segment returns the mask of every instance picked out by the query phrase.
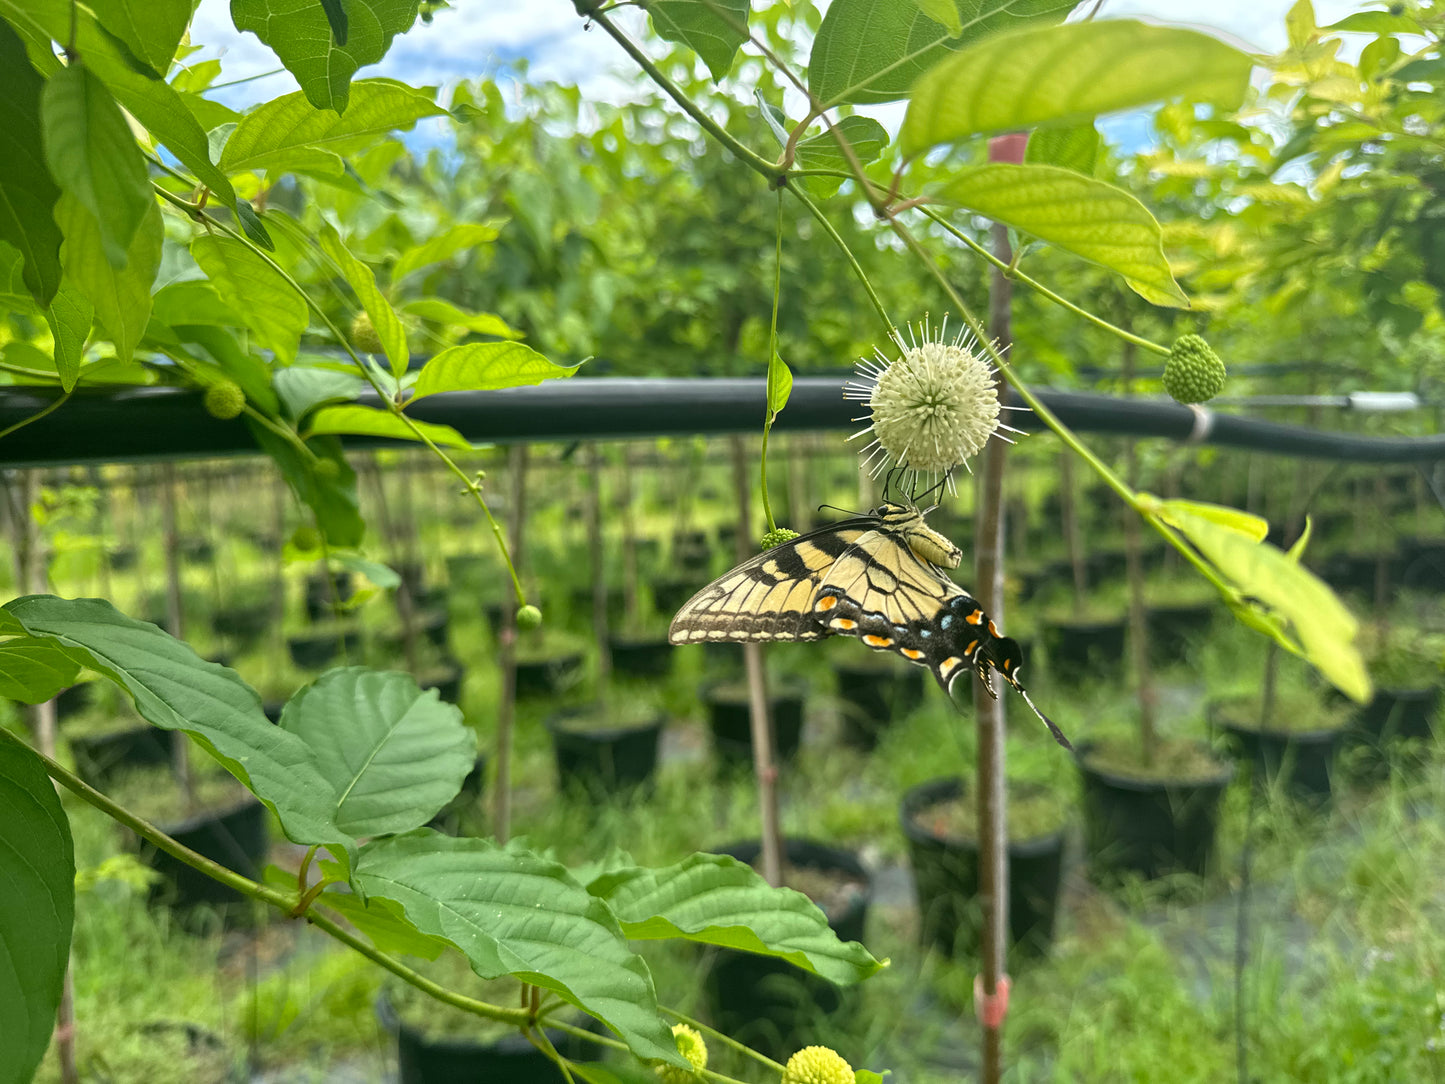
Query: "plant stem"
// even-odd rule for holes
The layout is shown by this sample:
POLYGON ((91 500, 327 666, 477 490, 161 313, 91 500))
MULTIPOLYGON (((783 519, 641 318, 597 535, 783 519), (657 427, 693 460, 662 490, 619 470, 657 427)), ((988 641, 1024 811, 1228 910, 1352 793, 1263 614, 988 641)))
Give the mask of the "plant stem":
MULTIPOLYGON (((768 369, 765 410, 765 422, 763 427, 760 460, 760 493, 767 533, 777 529, 771 506, 767 475, 769 436, 776 415, 773 402, 774 365, 786 365, 779 357, 777 346, 777 328, 782 276, 782 247, 783 213, 782 193, 780 189, 777 195, 775 241, 775 272, 769 342, 768 369)), ((744 524, 741 530, 746 531, 748 525, 744 524)))
POLYGON ((744 1055, 750 1057, 777 1073, 782 1073, 786 1067, 781 1064, 712 1027, 666 1006, 660 1006, 663 1013, 717 1040, 744 1055))
POLYGON ((51 403, 34 414, 0 431, 0 440, 27 426, 42 419, 62 406, 73 395, 73 391, 66 391, 51 403))
MULTIPOLYGON (((1142 556, 1141 524, 1138 516, 1125 512, 1124 529, 1129 602, 1128 633, 1137 686, 1141 750, 1144 768, 1152 768, 1156 762, 1158 741, 1155 720, 1156 699, 1149 659, 1149 635, 1142 556)), ((1136 348, 1132 342, 1124 344, 1122 370, 1125 395, 1132 395, 1136 348)), ((1126 476, 1131 487, 1138 487, 1139 469, 1136 441, 1129 439, 1125 442, 1126 476)))

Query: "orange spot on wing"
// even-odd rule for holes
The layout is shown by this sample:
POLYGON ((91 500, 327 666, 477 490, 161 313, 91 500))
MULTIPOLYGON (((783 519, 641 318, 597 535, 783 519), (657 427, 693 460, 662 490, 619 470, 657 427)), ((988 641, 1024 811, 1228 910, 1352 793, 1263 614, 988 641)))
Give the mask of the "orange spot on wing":
POLYGON ((911 660, 918 660, 923 658, 923 652, 919 650, 905 648, 900 651, 905 657, 911 660))
POLYGON ((962 660, 956 656, 952 656, 940 663, 940 670, 947 678, 947 674, 961 664, 962 660))
POLYGON ((977 648, 978 641, 973 639, 965 649, 965 656, 971 656, 977 648))
POLYGON ((998 631, 993 621, 991 619, 988 623, 988 627, 991 635, 998 637, 1001 635, 998 631))
POLYGON ((984 619, 983 611, 977 609, 965 617, 965 622, 975 625, 981 624, 984 619))
POLYGON ((838 601, 837 597, 832 595, 826 595, 819 598, 814 606, 816 610, 825 612, 835 607, 838 601))
POLYGON ((843 618, 836 618, 830 623, 836 628, 844 630, 850 630, 856 627, 857 622, 851 619, 843 618))
POLYGON ((870 646, 877 648, 887 647, 892 642, 891 638, 874 634, 870 634, 862 637, 863 641, 870 646))

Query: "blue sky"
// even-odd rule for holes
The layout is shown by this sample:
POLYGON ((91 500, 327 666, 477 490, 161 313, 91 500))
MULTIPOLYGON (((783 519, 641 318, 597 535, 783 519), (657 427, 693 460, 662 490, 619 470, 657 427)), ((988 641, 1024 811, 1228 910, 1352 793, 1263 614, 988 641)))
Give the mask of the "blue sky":
MULTIPOLYGON (((439 12, 430 25, 420 24, 397 39, 382 63, 363 70, 363 75, 391 76, 417 85, 451 86, 461 79, 490 75, 500 67, 522 56, 528 59, 533 77, 577 84, 590 99, 625 100, 635 77, 628 58, 599 30, 587 31, 568 0, 516 0, 509 2, 454 0, 457 6, 439 12)), ((1285 43, 1284 16, 1295 0, 1104 0, 1102 16, 1142 16, 1208 28, 1255 50, 1278 51, 1285 43)), ((201 0, 192 29, 192 42, 204 47, 203 57, 221 56, 224 82, 271 72, 280 65, 254 35, 238 33, 230 21, 228 0, 201 0)), ((297 88, 289 73, 282 73, 218 91, 216 96, 237 109, 297 88)), ((1107 118, 1100 126, 1115 141, 1134 144, 1133 131, 1144 123, 1138 117, 1107 118)), ((1318 23, 1326 24, 1363 5, 1353 0, 1314 0, 1318 23)), ((640 27, 639 14, 624 8, 618 18, 636 34, 640 27)), ((890 107, 883 107, 880 118, 892 129, 890 107)))

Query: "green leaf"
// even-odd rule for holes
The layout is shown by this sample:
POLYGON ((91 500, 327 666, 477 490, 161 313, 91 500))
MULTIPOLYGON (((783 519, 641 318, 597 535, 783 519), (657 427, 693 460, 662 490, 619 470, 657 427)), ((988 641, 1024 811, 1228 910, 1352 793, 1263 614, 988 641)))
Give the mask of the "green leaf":
POLYGON ((319 3, 279 0, 231 0, 232 21, 238 30, 253 32, 268 46, 295 77, 310 103, 318 109, 330 109, 339 114, 348 111, 351 76, 361 67, 379 61, 386 53, 395 34, 407 32, 415 20, 420 0, 340 0, 350 28, 345 46, 333 42, 329 22, 319 3))
POLYGON ((391 274, 391 282, 396 283, 423 267, 448 259, 462 251, 495 240, 499 234, 497 228, 487 223, 459 223, 432 237, 420 245, 405 250, 395 264, 391 274))
POLYGON ((247 237, 259 246, 269 252, 275 252, 275 245, 265 226, 261 215, 257 213, 249 201, 237 200, 236 207, 237 219, 247 237))
POLYGON ((1022 22, 1060 22, 1075 5, 1074 0, 957 0, 960 32, 925 13, 917 0, 832 0, 817 33, 810 56, 808 77, 810 93, 827 107, 845 102, 878 103, 906 98, 915 81, 934 64, 968 41, 1018 26, 1022 22))
POLYGON ((425 364, 417 376, 412 402, 425 396, 442 392, 468 390, 493 390, 510 387, 540 384, 543 380, 572 376, 580 366, 565 367, 557 365, 525 345, 513 342, 465 344, 449 348, 436 355, 425 364))
POLYGON ((1244 535, 1254 542, 1263 542, 1268 533, 1268 522, 1262 518, 1238 509, 1207 503, 1175 499, 1163 503, 1169 514, 1176 515, 1181 513, 1196 516, 1244 535))
POLYGON ((886 1070, 881 1074, 873 1071, 865 1070, 856 1070, 854 1084, 885 1084, 885 1078, 891 1074, 891 1070, 886 1070))
POLYGON ((373 271, 347 250, 334 227, 326 223, 317 238, 319 247, 337 266, 371 319, 374 330, 381 342, 394 376, 399 377, 406 373, 410 361, 405 329, 390 303, 376 285, 373 271))
POLYGON ((511 327, 500 317, 491 313, 476 313, 464 311, 449 301, 437 298, 411 300, 402 305, 402 312, 419 318, 454 327, 461 327, 473 332, 505 339, 518 339, 523 334, 511 327))
POLYGON ((275 373, 275 388, 291 419, 299 421, 308 412, 321 403, 353 400, 366 386, 364 379, 354 374, 299 363, 275 373))
POLYGON ((905 155, 912 157, 937 144, 958 142, 973 136, 1043 126, 1073 126, 1102 114, 1176 98, 1234 108, 1243 100, 1253 62, 1250 57, 1216 38, 1195 31, 1147 24, 1132 20, 1104 20, 1018 30, 988 38, 943 59, 913 86, 899 141, 905 155))
POLYGON ((319 473, 311 459, 305 456, 289 441, 248 419, 249 428, 260 447, 275 461, 283 476, 299 500, 314 512, 319 527, 331 547, 354 547, 360 544, 365 532, 365 523, 359 512, 355 473, 346 461, 340 441, 332 436, 315 436, 306 444, 314 456, 335 465, 335 472, 328 468, 319 473))
POLYGON ((241 327, 241 320, 235 311, 222 300, 211 280, 193 279, 169 283, 156 291, 153 297, 152 316, 159 322, 169 325, 208 325, 222 327, 241 327))
POLYGON ((125 616, 104 600, 28 596, 8 602, 4 607, 33 636, 52 637, 84 666, 109 678, 130 695, 140 715, 158 727, 190 733, 277 815, 289 840, 304 845, 318 844, 354 857, 357 843, 334 823, 335 793, 317 766, 315 754, 298 737, 271 724, 264 715, 258 695, 231 669, 200 659, 189 646, 154 626, 125 616))
POLYGON ((69 824, 54 787, 35 755, 8 742, 0 742, 0 882, 5 887, 0 896, 0 981, 0 1081, 29 1082, 48 1046, 61 998, 73 927, 75 860, 69 824))
POLYGON ((770 425, 786 405, 790 396, 793 384, 793 374, 774 348, 771 354, 767 374, 767 405, 770 425))
POLYGON ((919 10, 929 17, 942 25, 948 32, 950 37, 957 37, 963 33, 963 23, 955 0, 916 0, 919 10))
POLYGON ((1417 35, 1423 33, 1421 25, 1417 20, 1407 15, 1386 11, 1358 11, 1347 15, 1336 22, 1320 29, 1339 32, 1356 32, 1376 34, 1391 34, 1400 33, 1417 35))
POLYGON ((338 0, 320 0, 332 32, 333 39, 338 46, 346 46, 349 36, 349 22, 344 5, 338 0))
POLYGON ((104 252, 114 268, 125 268, 128 249, 155 198, 151 190, 145 160, 124 115, 104 83, 83 64, 73 63, 49 79, 42 94, 41 116, 46 165, 64 192, 73 196, 97 221, 104 252))
POLYGON ((117 356, 123 363, 130 362, 136 345, 144 335, 151 308, 151 288, 160 264, 164 239, 164 227, 159 209, 152 202, 142 225, 134 234, 124 267, 118 270, 106 256, 99 228, 93 215, 67 192, 57 204, 55 215, 65 237, 62 255, 66 278, 93 308, 95 316, 115 345, 117 356))
POLYGON ((1287 552, 1287 557, 1296 562, 1300 561, 1312 535, 1313 524, 1312 517, 1306 514, 1304 528, 1299 536, 1287 552))
MULTIPOLYGON (((860 163, 867 164, 879 158, 889 141, 887 130, 875 119, 859 116, 848 116, 837 122, 834 126, 852 147, 860 163)), ((799 168, 849 169, 850 165, 832 133, 826 131, 799 141, 795 149, 795 159, 799 168)))
POLYGON ((239 315, 263 347, 270 349, 286 364, 294 360, 301 335, 307 327, 308 313, 305 301, 277 270, 244 243, 233 238, 216 235, 205 235, 195 239, 190 245, 190 253, 213 284, 222 301, 239 315))
MULTIPOLYGON (((1282 646, 1307 658, 1326 679, 1358 702, 1365 703, 1371 696, 1371 683, 1355 642, 1358 622, 1324 583, 1291 557, 1270 544, 1256 541, 1252 536, 1181 507, 1185 502, 1161 502, 1158 514, 1167 523, 1181 531, 1243 598, 1256 600, 1266 611, 1248 623, 1274 637, 1282 646), (1294 637, 1286 636, 1279 622, 1287 622, 1294 637)), ((1236 614, 1241 614, 1241 603, 1231 599, 1236 614)))
POLYGON ((299 737, 316 756, 318 767, 337 795, 336 825, 357 838, 400 833, 423 825, 456 795, 476 759, 476 734, 463 725, 460 708, 442 702, 436 690, 423 692, 410 675, 353 667, 333 669, 296 693, 284 707, 279 725, 299 737))
POLYGON ((651 977, 645 963, 628 948, 617 920, 605 905, 575 881, 564 867, 513 846, 503 850, 487 839, 446 837, 425 830, 366 844, 356 869, 356 881, 367 895, 396 900, 419 930, 456 944, 483 979, 510 974, 550 990, 605 1023, 623 1039, 637 1056, 682 1064, 669 1030, 661 1021, 651 977))
MULTIPOLYGON (((384 410, 358 404, 323 407, 312 415, 306 433, 307 438, 317 434, 349 434, 385 437, 415 442, 420 439, 403 420, 384 410)), ((473 446, 451 426, 413 421, 415 427, 439 445, 470 450, 473 446)))
POLYGON ((125 43, 133 55, 147 65, 158 78, 164 78, 168 73, 171 62, 190 22, 195 4, 190 0, 89 0, 89 5, 105 29, 125 43))
POLYGON ((12 243, 22 257, 24 285, 40 306, 48 305, 59 288, 61 277, 60 247, 63 235, 51 216, 61 192, 46 168, 41 130, 40 100, 44 81, 27 59, 23 42, 5 21, 0 19, 0 111, 6 120, 0 126, 0 241, 12 243))
POLYGON ((81 292, 68 280, 62 279, 61 286, 44 313, 53 338, 53 356, 62 386, 67 391, 74 387, 79 375, 85 343, 91 330, 94 318, 94 308, 81 292))
POLYGON ((943 198, 1032 235, 1123 276, 1127 284, 1153 304, 1187 305, 1163 254, 1160 226, 1149 211, 1131 194, 1105 182, 1057 167, 997 163, 958 170, 939 193, 943 198))
POLYGON ((1102 138, 1092 123, 1068 127, 1040 128, 1030 133, 1025 154, 1025 164, 1050 165, 1068 169, 1089 176, 1094 174, 1102 138))
POLYGON ((728 74, 738 50, 748 40, 747 27, 751 0, 652 0, 646 6, 656 33, 663 39, 680 44, 694 51, 706 64, 715 82, 728 74))
POLYGON ((401 579, 397 572, 385 565, 343 552, 333 554, 333 559, 344 569, 359 573, 370 581, 374 586, 383 590, 394 589, 400 585, 401 579))
POLYGON ((752 867, 727 856, 695 854, 672 866, 656 870, 637 867, 607 873, 590 882, 588 890, 606 902, 621 923, 626 937, 636 940, 678 938, 776 957, 841 985, 857 983, 884 967, 860 943, 840 941, 817 906, 798 891, 770 886, 752 867))
POLYGON ((298 91, 264 103, 244 116, 227 142, 220 159, 220 168, 227 172, 313 168, 320 155, 341 164, 337 157, 358 149, 371 137, 398 129, 410 129, 418 119, 446 113, 427 93, 388 79, 370 79, 356 82, 350 89, 351 103, 343 114, 309 103, 308 96, 298 91))
MULTIPOLYGON (((355 893, 328 891, 322 893, 317 902, 340 913, 346 921, 367 937, 375 947, 384 952, 434 960, 451 946, 443 939, 422 933, 407 918, 401 906, 392 900, 373 896, 363 900, 355 893)), ((322 871, 328 872, 333 863, 321 862, 322 871)), ((289 884, 294 885, 294 875, 288 875, 289 884)))
POLYGON ((46 702, 74 683, 81 668, 55 641, 43 638, 23 637, 0 642, 0 697, 30 704, 46 702))

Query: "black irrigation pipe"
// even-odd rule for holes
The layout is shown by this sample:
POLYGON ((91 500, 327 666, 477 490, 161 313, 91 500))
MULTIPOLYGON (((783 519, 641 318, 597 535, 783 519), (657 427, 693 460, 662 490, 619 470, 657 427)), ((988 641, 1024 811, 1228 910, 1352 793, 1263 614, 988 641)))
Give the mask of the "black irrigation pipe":
MULTIPOLYGON (((576 378, 502 391, 457 392, 426 398, 408 411, 417 420, 450 425, 474 442, 605 440, 679 435, 745 433, 760 430, 766 393, 762 378, 576 378)), ((194 458, 259 453, 245 421, 217 421, 203 410, 199 392, 160 387, 82 389, 60 410, 0 440, 0 468, 163 458, 194 458)), ((1168 401, 1044 390, 1038 396, 1064 423, 1081 432, 1196 442, 1279 455, 1368 463, 1427 463, 1445 459, 1445 436, 1371 437, 1329 432, 1216 412, 1194 410, 1168 401)), ((861 405, 841 398, 841 377, 799 377, 776 427, 782 430, 858 430, 861 405)), ((0 430, 32 416, 55 398, 53 389, 0 386, 0 430)), ((355 436, 345 440, 349 447, 399 446, 401 442, 355 436)), ((1033 415, 1016 411, 1008 420, 1017 427, 1035 431, 1043 427, 1033 415)), ((360 402, 376 404, 369 392, 360 402)))

